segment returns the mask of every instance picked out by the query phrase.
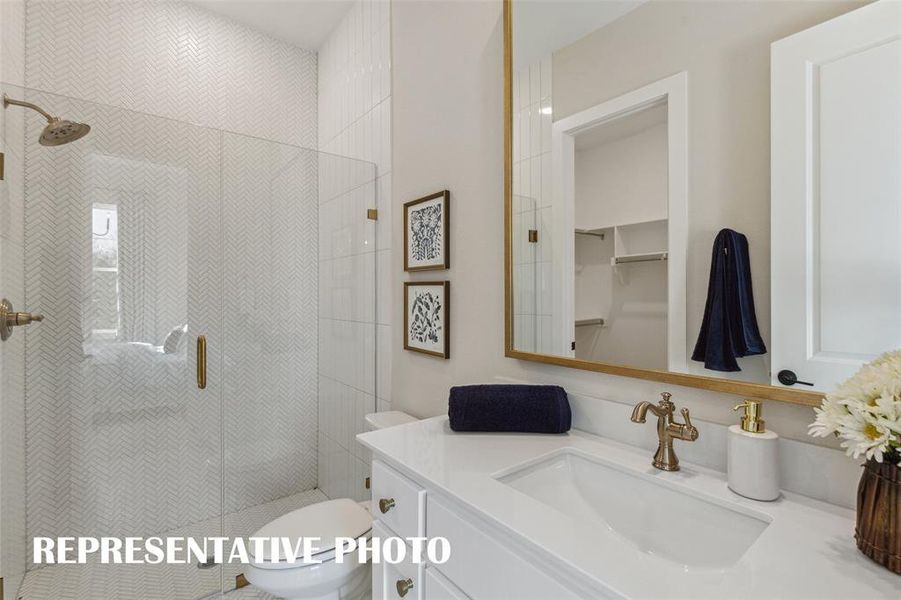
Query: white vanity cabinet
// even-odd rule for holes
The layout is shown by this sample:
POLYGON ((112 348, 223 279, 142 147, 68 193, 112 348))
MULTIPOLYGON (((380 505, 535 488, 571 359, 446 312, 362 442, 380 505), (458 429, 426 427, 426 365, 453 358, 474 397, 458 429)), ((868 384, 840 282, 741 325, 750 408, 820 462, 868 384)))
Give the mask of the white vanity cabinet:
POLYGON ((408 558, 398 564, 387 564, 384 560, 373 566, 373 600, 490 600, 504 598, 544 600, 551 598, 558 600, 584 597, 571 590, 548 572, 548 567, 517 553, 510 542, 494 532, 491 525, 448 499, 376 459, 372 466, 372 511, 374 516, 373 537, 443 537, 449 540, 451 551, 449 560, 443 564, 414 565, 411 555, 412 546, 407 545, 408 558))
POLYGON ((748 600, 779 597, 843 600, 849 598, 898 599, 898 577, 861 554, 854 541, 854 512, 786 491, 778 502, 756 502, 729 491, 725 475, 684 461, 681 471, 664 473, 649 466, 651 452, 574 430, 562 437, 537 434, 461 434, 451 430, 446 415, 360 435, 356 438, 373 453, 374 536, 403 535, 396 528, 421 531, 425 539, 447 538, 451 553, 443 564, 374 564, 374 599, 456 600, 658 598, 676 595, 704 600, 720 600, 727 589, 748 600), (383 514, 379 509, 380 500, 394 498, 393 507, 383 514), (396 586, 407 581, 413 586, 402 586, 403 597, 396 586))
POLYGON ((373 460, 371 475, 372 489, 371 512, 380 522, 397 536, 406 537, 424 537, 425 521, 425 503, 426 493, 424 488, 378 460, 373 460))

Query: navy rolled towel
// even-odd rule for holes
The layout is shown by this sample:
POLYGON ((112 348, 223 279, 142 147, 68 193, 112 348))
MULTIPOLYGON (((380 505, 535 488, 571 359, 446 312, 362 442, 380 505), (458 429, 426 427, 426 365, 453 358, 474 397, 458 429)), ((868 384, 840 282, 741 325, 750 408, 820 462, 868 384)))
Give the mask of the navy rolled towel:
POLYGON ((565 390, 558 386, 522 385, 471 385, 451 387, 448 412, 451 430, 462 432, 513 432, 536 433, 564 433, 571 428, 571 410, 565 390))

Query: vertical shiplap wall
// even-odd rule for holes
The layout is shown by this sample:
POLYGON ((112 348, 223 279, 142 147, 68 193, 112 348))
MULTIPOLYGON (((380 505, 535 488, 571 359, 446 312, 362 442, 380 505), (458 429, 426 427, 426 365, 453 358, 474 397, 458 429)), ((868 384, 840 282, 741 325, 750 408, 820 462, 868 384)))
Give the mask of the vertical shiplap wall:
MULTIPOLYGON (((24 357, 23 334, 19 333, 0 345, 0 575, 3 579, 6 597, 16 598, 26 562, 25 521, 25 452, 24 357)), ((10 300, 17 309, 22 310, 24 300, 23 239, 22 223, 24 206, 23 164, 24 154, 24 117, 23 112, 0 110, 0 150, 5 156, 5 179, 0 182, 0 295, 10 300)), ((20 87, 24 82, 24 0, 2 0, 0 4, 0 82, 20 87)), ((4 86, 4 90, 12 95, 15 89, 4 86)))
POLYGON ((356 2, 319 51, 319 150, 375 163, 376 180, 372 193, 367 188, 325 200, 320 210, 320 344, 337 346, 360 343, 375 350, 374 366, 370 353, 337 352, 330 361, 328 353, 320 351, 320 392, 319 485, 329 497, 367 497, 363 482, 369 471, 368 458, 353 437, 363 429, 363 415, 376 409, 387 410, 391 404, 391 321, 394 298, 391 287, 391 222, 396 217, 391 211, 391 94, 390 3, 386 0, 363 0, 356 2), (363 240, 344 253, 341 243, 348 219, 355 223, 374 198, 379 212, 378 222, 364 225, 363 240), (377 291, 374 305, 368 305, 373 284, 377 291), (366 374, 371 365, 375 367, 374 382, 366 374), (367 230, 374 235, 369 245, 367 230))
POLYGON ((553 202, 551 184, 552 78, 552 61, 550 55, 515 70, 513 81, 513 226, 514 230, 513 267, 515 296, 514 301, 514 337, 517 349, 528 352, 553 353, 553 314, 552 287, 555 280, 553 257, 553 202), (528 230, 538 231, 538 242, 529 242, 528 230))

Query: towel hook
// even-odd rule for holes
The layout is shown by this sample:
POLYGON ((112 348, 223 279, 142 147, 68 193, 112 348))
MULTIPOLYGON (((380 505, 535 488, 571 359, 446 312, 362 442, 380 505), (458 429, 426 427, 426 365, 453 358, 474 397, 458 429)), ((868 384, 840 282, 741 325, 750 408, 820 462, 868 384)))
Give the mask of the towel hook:
POLYGON ((109 234, 110 230, 110 219, 108 216, 106 219, 106 228, 104 232, 100 233, 94 232, 92 229, 92 233, 93 237, 99 238, 104 237, 109 234))

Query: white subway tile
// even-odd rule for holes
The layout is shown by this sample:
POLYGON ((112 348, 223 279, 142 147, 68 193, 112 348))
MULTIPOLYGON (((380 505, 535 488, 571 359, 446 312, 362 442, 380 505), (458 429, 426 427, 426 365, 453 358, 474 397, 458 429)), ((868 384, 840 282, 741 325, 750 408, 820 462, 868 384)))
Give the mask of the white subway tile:
MULTIPOLYGON (((377 183, 377 203, 379 216, 376 228, 377 242, 377 248, 381 251, 392 247, 392 234, 394 206, 392 194, 392 178, 391 174, 379 176, 377 183)), ((385 276, 390 278, 390 274, 386 273, 385 276)))
MULTIPOLYGON (((376 354, 376 382, 377 386, 376 395, 380 402, 386 400, 390 401, 392 397, 392 354, 391 350, 393 345, 392 332, 391 326, 387 325, 378 325, 376 332, 377 337, 376 354)), ((398 313, 399 311, 392 307, 392 313, 398 313)))

